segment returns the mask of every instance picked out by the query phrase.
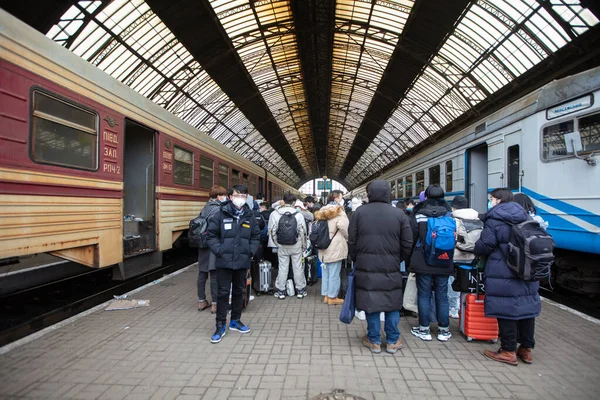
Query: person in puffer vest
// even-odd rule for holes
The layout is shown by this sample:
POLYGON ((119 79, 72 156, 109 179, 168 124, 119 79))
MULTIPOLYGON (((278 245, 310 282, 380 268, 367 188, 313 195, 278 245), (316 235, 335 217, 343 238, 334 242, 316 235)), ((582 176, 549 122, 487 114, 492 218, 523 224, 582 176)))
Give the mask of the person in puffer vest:
POLYGON ((322 264, 322 278, 321 295, 324 296, 324 303, 332 305, 342 304, 343 300, 338 298, 341 282, 340 276, 342 261, 348 257, 348 232, 349 220, 343 207, 344 201, 342 191, 336 190, 329 193, 328 204, 315 213, 315 219, 318 221, 328 221, 329 237, 332 238, 330 245, 325 249, 318 249, 318 257, 322 264))

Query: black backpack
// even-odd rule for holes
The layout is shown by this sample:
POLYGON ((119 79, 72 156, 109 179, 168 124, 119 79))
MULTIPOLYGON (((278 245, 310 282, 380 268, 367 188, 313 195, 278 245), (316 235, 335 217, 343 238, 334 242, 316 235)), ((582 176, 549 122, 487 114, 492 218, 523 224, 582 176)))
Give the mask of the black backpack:
POLYGON ((541 227, 537 221, 532 220, 528 220, 519 224, 512 225, 510 235, 507 254, 505 256, 507 266, 511 269, 522 279, 526 281, 539 281, 550 277, 550 270, 554 260, 553 252, 555 245, 553 238, 541 227))
POLYGON ((208 246, 206 242, 206 231, 208 224, 208 219, 201 214, 199 216, 191 220, 189 224, 188 237, 190 246, 193 247, 203 248, 207 248, 208 246))
POLYGON ((281 216, 278 223, 277 233, 277 243, 281 245, 293 245, 297 243, 298 237, 298 230, 296 216, 297 212, 292 213, 287 212, 281 216))
POLYGON ((318 249, 327 249, 331 243, 331 242, 337 233, 337 230, 330 239, 329 234, 328 221, 323 220, 317 221, 312 224, 312 229, 309 238, 311 242, 311 245, 318 249))

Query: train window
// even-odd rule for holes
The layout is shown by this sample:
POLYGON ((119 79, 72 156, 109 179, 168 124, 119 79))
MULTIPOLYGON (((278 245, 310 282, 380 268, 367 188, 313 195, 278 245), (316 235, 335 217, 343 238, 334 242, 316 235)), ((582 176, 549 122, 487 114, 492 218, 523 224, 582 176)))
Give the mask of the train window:
POLYGON ((98 148, 98 134, 99 120, 97 114, 38 91, 33 91, 31 155, 34 161, 50 164, 93 170, 97 170, 98 148))
POLYGON ((252 196, 256 196, 258 192, 257 191, 257 185, 256 178, 252 177, 250 180, 249 192, 252 196))
POLYGON ((405 177, 406 181, 405 188, 406 189, 405 192, 406 197, 409 198, 413 196, 413 176, 411 175, 405 177))
POLYGON ((250 189, 249 186, 249 175, 245 174, 241 175, 243 176, 243 184, 246 185, 247 188, 250 189))
POLYGON ((437 165, 430 168, 429 169, 429 184, 440 184, 440 165, 437 165))
POLYGON ((520 166, 519 149, 519 145, 514 145, 507 148, 507 158, 508 180, 508 188, 512 190, 519 190, 520 166))
POLYGON ((393 180, 389 182, 390 186, 392 199, 396 198, 396 182, 397 181, 393 180))
POLYGON ((583 150, 582 153, 596 151, 600 151, 600 113, 592 115, 582 118, 578 120, 578 126, 581 138, 583 150))
POLYGON ((398 198, 402 198, 404 195, 403 179, 401 178, 397 180, 396 190, 397 188, 397 196, 398 198))
POLYGON ((232 169, 231 181, 231 185, 238 185, 240 182, 240 172, 236 170, 232 169))
POLYGON ((564 157, 568 155, 564 139, 564 134, 569 133, 574 131, 574 120, 568 121, 545 127, 542 134, 543 138, 543 158, 547 160, 564 157))
POLYGON ((229 168, 228 166, 223 164, 219 164, 218 179, 218 184, 224 188, 227 189, 229 188, 229 168))
POLYGON ((175 183, 179 184, 188 185, 192 185, 193 181, 193 152, 174 146, 174 170, 173 179, 175 183))
POLYGON ((451 192, 453 189, 453 167, 452 162, 451 160, 446 162, 445 167, 446 165, 446 189, 445 187, 446 192, 451 192))
POLYGON ((416 173, 415 181, 416 185, 416 190, 415 194, 420 194, 423 190, 424 192, 424 171, 421 171, 416 173))
POLYGON ((206 157, 200 156, 200 188, 208 188, 210 189, 213 185, 214 181, 214 163, 212 159, 206 157))

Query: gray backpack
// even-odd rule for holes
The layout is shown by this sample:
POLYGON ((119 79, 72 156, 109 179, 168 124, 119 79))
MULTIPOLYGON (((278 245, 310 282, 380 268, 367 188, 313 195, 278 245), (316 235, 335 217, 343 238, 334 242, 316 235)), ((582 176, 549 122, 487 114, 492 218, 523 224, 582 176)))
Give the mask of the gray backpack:
POLYGON ((507 266, 517 274, 517 276, 525 281, 538 281, 549 278, 554 258, 553 252, 555 245, 553 238, 540 225, 537 221, 532 220, 528 220, 519 224, 512 225, 509 240, 507 253, 504 254, 507 266))
POLYGON ((475 243, 480 238, 484 225, 482 221, 478 219, 472 220, 463 219, 456 217, 457 225, 457 244, 456 246, 459 250, 474 253, 475 243))

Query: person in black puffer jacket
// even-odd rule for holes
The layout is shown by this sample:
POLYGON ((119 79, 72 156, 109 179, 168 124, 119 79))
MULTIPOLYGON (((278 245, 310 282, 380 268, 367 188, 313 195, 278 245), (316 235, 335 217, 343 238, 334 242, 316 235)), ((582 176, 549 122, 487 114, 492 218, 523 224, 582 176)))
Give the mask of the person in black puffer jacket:
MULTIPOLYGON (((199 270, 197 282, 198 301, 198 311, 202 311, 211 306, 211 313, 215 315, 218 294, 217 277, 215 265, 216 257, 214 253, 208 248, 198 248, 198 268, 199 270), (212 305, 206 300, 206 282, 210 276, 210 285, 212 305)), ((208 220, 219 212, 221 206, 227 202, 227 190, 220 186, 216 185, 211 188, 209 195, 209 200, 202 210, 200 215, 208 220)))
POLYGON ((244 185, 234 185, 230 197, 230 201, 220 208, 220 212, 210 219, 207 228, 207 243, 210 249, 216 256, 215 266, 217 271, 218 293, 216 323, 216 332, 211 338, 211 343, 219 343, 227 331, 226 325, 230 288, 232 293, 231 308, 231 321, 229 325, 229 330, 237 331, 243 334, 250 332, 250 328, 240 321, 246 277, 252 258, 257 252, 260 242, 260 230, 252 212, 246 203, 248 188, 244 185))
POLYGON ((413 236, 413 251, 409 265, 409 271, 416 274, 418 294, 418 304, 419 326, 412 328, 411 333, 423 340, 428 341, 432 340, 430 329, 431 300, 432 284, 435 292, 435 302, 438 325, 438 341, 448 341, 452 336, 449 330, 449 305, 447 293, 448 278, 455 271, 451 262, 448 267, 439 267, 428 265, 424 254, 423 247, 415 247, 418 242, 425 244, 428 227, 428 218, 434 218, 441 217, 451 212, 451 207, 444 199, 445 192, 437 183, 429 186, 425 192, 426 199, 415 206, 411 218, 411 225, 413 236))
POLYGON ((409 220, 401 210, 390 206, 391 190, 388 181, 374 180, 367 187, 369 202, 355 210, 350 221, 348 242, 349 254, 355 265, 355 278, 356 308, 365 311, 367 322, 367 333, 362 343, 374 353, 381 353, 380 312, 385 312, 386 351, 393 354, 404 345, 400 337, 399 324, 403 298, 401 262, 409 258, 412 245, 412 237, 409 220))
POLYGON ((493 360, 517 366, 517 357, 529 365, 533 362, 531 352, 535 344, 534 338, 535 318, 541 313, 541 302, 538 292, 540 283, 536 281, 523 281, 507 265, 505 259, 512 225, 522 223, 528 219, 528 215, 524 208, 513 201, 513 194, 508 188, 494 190, 490 194, 492 208, 488 213, 480 239, 476 242, 474 251, 477 256, 488 256, 485 268, 485 296, 484 303, 486 316, 497 318, 501 343, 501 348, 497 351, 485 350, 484 355, 493 360), (521 346, 517 349, 518 342, 521 346))

